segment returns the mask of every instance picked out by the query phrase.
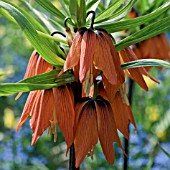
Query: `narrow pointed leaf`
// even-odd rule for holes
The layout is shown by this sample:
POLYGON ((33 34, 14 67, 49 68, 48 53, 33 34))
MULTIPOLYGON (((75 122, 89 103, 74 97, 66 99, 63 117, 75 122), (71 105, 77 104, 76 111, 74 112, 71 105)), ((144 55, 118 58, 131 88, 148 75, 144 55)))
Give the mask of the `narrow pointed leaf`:
POLYGON ((117 51, 121 51, 120 50, 125 48, 133 44, 135 44, 142 41, 155 36, 160 34, 165 31, 170 30, 170 16, 168 17, 167 17, 163 19, 153 23, 148 26, 129 36, 121 41, 115 45, 117 51))
POLYGON ((85 0, 78 0, 78 11, 77 18, 78 26, 82 26, 80 27, 84 26, 84 25, 86 21, 86 4, 85 0))
POLYGON ((37 51, 45 60, 53 65, 60 66, 61 66, 64 64, 64 60, 59 57, 55 54, 55 51, 54 44, 50 41, 39 36, 37 32, 32 25, 27 19, 21 12, 22 11, 17 10, 16 8, 9 4, 4 2, 0 2, 0 7, 1 7, 8 11, 10 14, 16 21, 21 28, 23 32, 24 32, 26 36, 33 46, 37 51))
POLYGON ((102 20, 102 19, 107 17, 113 13, 114 13, 115 9, 116 11, 117 9, 124 1, 125 0, 117 0, 117 1, 113 3, 113 4, 108 7, 110 8, 108 8, 97 16, 96 15, 95 22, 102 20))
POLYGON ((156 18, 162 14, 170 8, 170 2, 168 2, 166 3, 151 13, 137 18, 132 19, 128 19, 124 21, 120 21, 115 23, 107 23, 95 24, 95 28, 101 28, 105 29, 110 33, 111 33, 123 30, 127 30, 127 29, 136 27, 148 22, 151 21, 156 18))
POLYGON ((167 68, 170 68, 170 62, 164 61, 165 60, 151 59, 140 59, 142 60, 137 60, 122 64, 121 65, 121 66, 123 70, 133 68, 139 67, 150 66, 159 66, 167 68))
POLYGON ((87 12, 91 10, 95 11, 98 6, 100 2, 100 0, 90 0, 92 1, 88 2, 86 8, 87 8, 87 12))
POLYGON ((136 1, 135 0, 131 0, 127 5, 122 8, 119 9, 121 10, 119 10, 115 13, 110 16, 103 19, 102 21, 96 22, 97 23, 105 21, 104 23, 110 23, 108 24, 113 23, 115 23, 115 21, 121 19, 127 15, 127 14, 134 5, 136 1))
POLYGON ((56 79, 58 72, 59 71, 54 70, 53 71, 46 73, 31 77, 27 79, 21 81, 17 83, 6 83, 0 84, 0 96, 6 96, 14 93, 23 92, 27 92, 35 90, 48 89, 55 87, 57 87, 74 81, 74 77, 73 75, 69 73, 63 74, 58 78, 56 79))
POLYGON ((77 13, 78 9, 77 0, 70 0, 69 7, 69 9, 71 17, 75 22, 76 25, 77 23, 77 13))
POLYGON ((57 17, 60 21, 64 21, 64 20, 66 16, 63 15, 61 11, 60 13, 60 9, 59 11, 49 0, 35 0, 35 1, 50 13, 57 17))

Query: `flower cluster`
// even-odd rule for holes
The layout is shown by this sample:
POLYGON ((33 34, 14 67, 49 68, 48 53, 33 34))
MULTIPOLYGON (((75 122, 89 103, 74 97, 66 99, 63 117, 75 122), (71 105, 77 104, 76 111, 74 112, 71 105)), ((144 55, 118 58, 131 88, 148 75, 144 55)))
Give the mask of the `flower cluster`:
MULTIPOLYGON (((69 84, 51 89, 34 91, 30 92, 17 128, 17 131, 29 116, 31 116, 30 125, 33 132, 32 143, 34 145, 38 139, 47 128, 49 128, 49 133, 54 135, 55 141, 57 137, 56 128, 57 124, 64 136, 68 149, 74 142, 76 161, 76 167, 79 167, 86 155, 93 155, 95 146, 99 140, 101 144, 104 154, 109 163, 114 163, 114 153, 113 142, 117 142, 119 146, 123 149, 117 131, 118 129, 127 139, 129 138, 128 127, 128 123, 130 122, 136 127, 126 92, 125 73, 121 67, 121 63, 132 61, 138 59, 130 47, 123 50, 117 53, 111 38, 107 31, 100 29, 94 30, 92 27, 88 29, 84 27, 77 31, 72 42, 69 41, 70 48, 63 68, 58 76, 67 70, 72 69, 77 83, 81 85, 82 89, 80 99, 75 102, 74 99, 76 94, 75 91, 81 89, 75 89, 72 93, 72 84, 69 84)), ((52 65, 48 64, 37 52, 33 52, 29 62, 27 70, 24 78, 26 78, 49 71, 53 68, 52 65)), ((126 70, 127 74, 139 84, 143 89, 148 90, 148 88, 142 75, 148 76, 152 81, 158 82, 149 75, 144 67, 126 70)))

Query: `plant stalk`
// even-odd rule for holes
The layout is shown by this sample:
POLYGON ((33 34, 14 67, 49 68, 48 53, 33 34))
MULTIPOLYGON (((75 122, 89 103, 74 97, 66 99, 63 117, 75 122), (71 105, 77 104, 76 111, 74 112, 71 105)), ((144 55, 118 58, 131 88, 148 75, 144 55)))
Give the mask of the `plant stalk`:
MULTIPOLYGON (((129 154, 129 140, 127 140, 124 136, 124 144, 125 152, 127 155, 128 156, 124 155, 124 161, 123 168, 124 170, 128 170, 128 166, 129 154)), ((129 79, 128 94, 129 102, 132 108, 133 93, 134 87, 134 81, 131 79, 129 79)), ((130 136, 129 124, 128 125, 128 132, 130 136)))
MULTIPOLYGON (((78 100, 79 102, 81 98, 82 87, 81 83, 77 82, 73 82, 71 85, 73 91, 74 97, 75 106, 77 102, 78 104, 78 100)), ((69 170, 78 170, 81 168, 76 168, 75 165, 76 158, 75 157, 75 153, 74 142, 70 148, 69 163, 69 170)))

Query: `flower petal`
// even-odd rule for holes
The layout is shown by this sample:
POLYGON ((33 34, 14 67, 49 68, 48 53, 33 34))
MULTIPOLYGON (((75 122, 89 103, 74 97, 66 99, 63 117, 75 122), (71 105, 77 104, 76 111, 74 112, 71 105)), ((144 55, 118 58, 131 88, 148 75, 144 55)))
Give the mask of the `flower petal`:
POLYGON ((107 79, 106 80, 105 76, 102 76, 103 85, 106 92, 108 98, 111 103, 113 100, 114 100, 116 92, 118 91, 121 86, 121 83, 118 81, 117 85, 113 85, 109 83, 107 79))
POLYGON ((36 66, 35 73, 36 75, 44 73, 49 71, 52 70, 52 65, 48 63, 40 56, 38 59, 36 66))
POLYGON ((100 97, 101 98, 96 99, 95 103, 96 107, 97 117, 98 130, 99 138, 103 151, 104 154, 108 162, 112 164, 114 163, 114 153, 113 142, 117 142, 120 147, 122 148, 119 137, 118 136, 116 125, 114 118, 114 116, 110 105, 109 102, 100 97))
POLYGON ((90 65, 91 66, 94 53, 96 39, 96 35, 92 30, 88 29, 83 35, 81 45, 81 50, 80 61, 80 65, 79 76, 80 82, 83 82, 89 69, 90 69, 90 65))
POLYGON ((121 68, 120 64, 120 60, 118 56, 118 53, 117 53, 112 41, 109 35, 105 32, 103 32, 104 35, 110 48, 111 53, 114 64, 116 71, 117 75, 117 79, 122 83, 124 83, 125 79, 124 73, 122 69, 121 68))
MULTIPOLYGON (((145 90, 146 90, 147 92, 148 88, 143 77, 142 76, 141 72, 140 72, 139 68, 132 68, 127 70, 129 71, 129 72, 132 78, 133 79, 145 90)), ((127 49, 122 50, 119 52, 121 57, 122 57, 123 61, 126 62, 133 61, 135 55, 131 49, 129 48, 125 48, 127 49)))
MULTIPOLYGON (((148 77, 152 80, 156 82, 157 83, 159 83, 159 81, 158 81, 151 76, 149 74, 145 68, 146 67, 139 67, 138 69, 140 73, 148 77)), ((124 49, 126 50, 130 61, 133 61, 139 59, 137 57, 131 48, 126 48, 128 49, 124 49)))
MULTIPOLYGON (((35 75, 36 75, 35 70, 36 70, 36 66, 39 56, 39 54, 35 51, 37 50, 34 50, 29 60, 26 71, 24 77, 24 79, 31 77, 35 75)), ((19 94, 18 92, 18 94, 15 98, 15 100, 17 100, 21 97, 22 93, 21 91, 19 94)))
POLYGON ((129 106, 124 103, 123 102, 122 98, 119 92, 117 92, 115 96, 114 101, 113 101, 110 103, 113 111, 116 124, 117 127, 122 134, 128 139, 129 139, 129 135, 128 128, 129 120, 131 121, 134 126, 135 127, 136 127, 133 117, 130 107, 131 106, 129 106))
POLYGON ((74 140, 75 148, 76 163, 76 167, 79 167, 81 163, 87 154, 92 148, 92 147, 96 145, 98 140, 97 127, 96 112, 95 108, 94 101, 89 101, 91 102, 86 103, 83 108, 81 112, 81 115, 79 119, 78 126, 77 126, 74 140))
POLYGON ((30 116, 32 112, 34 107, 37 100, 37 98, 39 95, 39 91, 34 91, 30 92, 30 93, 25 104, 22 114, 16 129, 18 131, 21 127, 24 122, 25 122, 28 117, 29 116, 30 116))
POLYGON ((58 124, 59 127, 63 134, 65 138, 65 140, 68 146, 68 148, 72 145, 73 141, 73 129, 75 116, 74 105, 71 94, 70 93, 66 85, 56 88, 53 88, 54 100, 55 104, 56 116, 58 124))
POLYGON ((104 75, 110 83, 114 85, 117 84, 117 74, 115 68, 115 67, 112 56, 110 50, 110 49, 103 35, 99 33, 96 38, 96 43, 94 57, 94 65, 96 68, 97 69, 102 71, 104 75))
POLYGON ((78 32, 77 32, 73 40, 72 45, 67 56, 63 69, 63 73, 64 72, 70 68, 71 68, 77 65, 79 61, 80 58, 81 48, 82 35, 78 32))
POLYGON ((53 120, 54 102, 53 94, 52 89, 48 89, 50 90, 42 90, 42 92, 40 98, 37 103, 36 107, 30 121, 31 127, 34 133, 32 136, 32 145, 34 145, 37 141, 38 139, 42 134, 50 125, 50 120, 53 120))

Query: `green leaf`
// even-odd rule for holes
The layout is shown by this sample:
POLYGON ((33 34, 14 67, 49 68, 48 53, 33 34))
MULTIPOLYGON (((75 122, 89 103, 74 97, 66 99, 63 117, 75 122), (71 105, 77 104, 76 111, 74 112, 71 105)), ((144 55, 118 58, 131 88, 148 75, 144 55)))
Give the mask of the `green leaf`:
POLYGON ((127 30, 127 29, 136 27, 148 22, 152 21, 153 19, 157 18, 166 11, 170 8, 170 2, 168 2, 166 3, 151 13, 143 16, 132 19, 128 19, 124 21, 121 21, 113 23, 106 22, 98 24, 94 24, 95 28, 101 28, 105 29, 110 33, 117 32, 123 30, 127 30))
POLYGON ((98 6, 100 2, 100 0, 91 0, 91 1, 87 3, 86 8, 87 8, 87 12, 91 10, 95 11, 98 6))
MULTIPOLYGON (((134 5, 136 2, 136 0, 131 0, 127 5, 122 8, 112 15, 103 19, 104 20, 102 20, 98 22, 107 21, 104 23, 114 23, 116 20, 121 19, 126 16, 131 9, 134 5)), ((97 21, 96 23, 98 23, 97 21)))
POLYGON ((74 20, 76 26, 77 24, 77 19, 78 7, 77 0, 70 0, 69 7, 70 15, 73 20, 74 20))
POLYGON ((17 23, 21 28, 23 32, 24 32, 26 36, 33 46, 37 51, 45 60, 53 65, 60 67, 63 66, 64 62, 64 60, 59 57, 55 54, 56 50, 55 52, 54 44, 50 41, 47 39, 43 38, 40 36, 39 36, 37 32, 32 25, 22 13, 17 9, 11 5, 7 3, 3 2, 0 2, 0 7, 3 8, 8 11, 11 16, 15 19, 17 23))
POLYGON ((170 16, 168 17, 167 17, 148 26, 138 31, 127 37, 115 45, 117 51, 121 51, 120 50, 125 48, 133 44, 135 44, 142 41, 157 35, 170 29, 170 16))
POLYGON ((164 61, 165 60, 153 59, 139 59, 141 60, 137 60, 129 62, 122 64, 121 63, 121 68, 124 70, 132 68, 142 67, 149 66, 156 66, 160 67, 159 66, 167 68, 170 68, 170 62, 164 61))
POLYGON ((17 83, 8 83, 0 84, 0 96, 5 96, 16 93, 21 92, 27 92, 35 90, 48 89, 55 87, 57 87, 74 81, 74 77, 71 73, 67 72, 62 74, 60 77, 56 78, 59 72, 60 71, 54 70, 51 71, 46 73, 31 77, 27 79, 21 81, 17 83))
POLYGON ((57 18, 64 23, 64 18, 65 20, 66 16, 65 17, 63 13, 62 15, 62 11, 61 13, 60 10, 59 10, 48 0, 34 0, 45 9, 51 14, 55 16, 57 18))
POLYGON ((97 22, 105 18, 106 18, 116 11, 119 6, 125 1, 123 0, 118 0, 116 1, 105 10, 97 16, 96 15, 95 22, 97 22))
POLYGON ((69 9, 65 2, 62 0, 58 0, 62 7, 66 16, 69 16, 69 9))
POLYGON ((78 6, 78 12, 77 17, 78 27, 81 27, 85 25, 86 19, 86 4, 85 0, 77 0, 78 4, 77 2, 78 6))
POLYGON ((77 26, 79 28, 83 26, 84 26, 84 25, 86 21, 86 5, 85 0, 70 0, 69 10, 70 10, 71 17, 74 21, 75 22, 75 26, 77 26))
MULTIPOLYGON (((29 21, 34 27, 35 29, 43 32, 47 33, 46 29, 44 29, 44 27, 35 19, 28 13, 24 10, 20 8, 16 5, 12 3, 7 1, 8 0, 2 0, 5 2, 11 5, 20 11, 29 21)), ((28 5, 27 1, 26 3, 25 1, 24 3, 28 5)))

